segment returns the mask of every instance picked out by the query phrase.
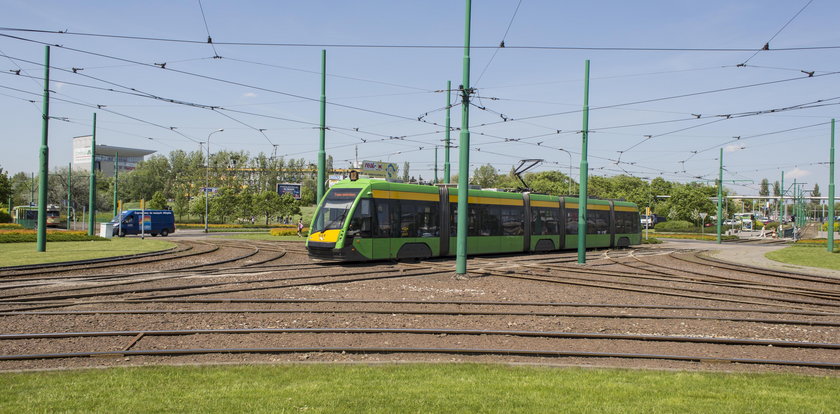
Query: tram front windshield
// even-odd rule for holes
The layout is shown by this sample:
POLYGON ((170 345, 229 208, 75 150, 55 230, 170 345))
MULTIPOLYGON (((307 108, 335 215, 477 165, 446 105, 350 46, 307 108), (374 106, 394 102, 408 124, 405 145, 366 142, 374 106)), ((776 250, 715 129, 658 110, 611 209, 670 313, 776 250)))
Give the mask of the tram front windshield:
POLYGON ((328 230, 341 229, 345 219, 353 203, 361 189, 348 189, 332 188, 325 197, 321 207, 313 223, 311 231, 313 233, 328 230))

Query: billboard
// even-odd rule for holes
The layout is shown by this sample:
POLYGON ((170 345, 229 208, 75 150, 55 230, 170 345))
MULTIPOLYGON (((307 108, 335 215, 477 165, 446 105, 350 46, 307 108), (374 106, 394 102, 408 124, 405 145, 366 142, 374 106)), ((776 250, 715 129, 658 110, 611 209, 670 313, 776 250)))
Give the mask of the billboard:
POLYGON ((361 169, 361 173, 373 177, 380 177, 390 179, 397 179, 398 168, 396 164, 392 163, 385 163, 378 161, 366 161, 368 160, 362 162, 361 169))
POLYGON ((301 197, 301 184, 287 183, 277 183, 277 193, 282 196, 284 194, 291 194, 298 201, 301 197))

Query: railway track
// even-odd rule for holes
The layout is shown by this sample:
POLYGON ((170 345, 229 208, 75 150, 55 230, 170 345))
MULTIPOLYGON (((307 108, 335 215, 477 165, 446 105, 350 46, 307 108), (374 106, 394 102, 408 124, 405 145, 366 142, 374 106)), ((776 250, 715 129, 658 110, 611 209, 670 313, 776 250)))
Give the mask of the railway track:
POLYGON ((308 261, 301 246, 283 244, 213 241, 220 249, 188 265, 173 259, 169 269, 106 274, 78 268, 59 273, 0 278, 0 333, 0 369, 38 368, 122 364, 126 359, 143 363, 204 361, 331 360, 359 359, 496 360, 522 362, 721 368, 784 366, 809 372, 834 372, 839 367, 840 316, 835 286, 819 278, 777 279, 775 275, 751 274, 749 268, 731 269, 681 261, 662 249, 636 249, 589 252, 587 266, 576 265, 573 253, 471 258, 469 280, 455 280, 452 260, 431 260, 414 263, 321 264, 308 261), (759 277, 773 278, 778 286, 762 283, 759 277))

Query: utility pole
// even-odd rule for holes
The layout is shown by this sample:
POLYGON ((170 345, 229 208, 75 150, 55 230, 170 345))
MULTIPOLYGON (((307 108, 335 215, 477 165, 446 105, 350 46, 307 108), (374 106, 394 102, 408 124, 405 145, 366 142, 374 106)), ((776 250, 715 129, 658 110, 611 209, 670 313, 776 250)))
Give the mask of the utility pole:
POLYGON ((89 183, 90 187, 89 192, 89 206, 88 210, 89 214, 88 236, 93 236, 94 232, 96 208, 95 204, 96 196, 96 175, 95 177, 96 168, 96 112, 93 115, 93 126, 91 144, 91 167, 89 183))
POLYGON ((116 151, 114 162, 114 189, 113 204, 114 214, 115 218, 119 213, 118 206, 118 159, 119 155, 116 151))
POLYGON ((325 129, 326 131, 325 121, 326 97, 325 99, 326 77, 325 71, 326 69, 326 50, 322 50, 321 59, 321 84, 320 107, 320 135, 318 157, 317 190, 317 198, 316 203, 320 202, 325 193, 325 181, 326 177, 325 172, 326 165, 325 144, 325 129))
POLYGON ((451 81, 447 81, 446 94, 446 106, 445 129, 445 142, 444 165, 444 183, 449 185, 451 181, 450 172, 450 120, 451 98, 451 81))
POLYGON ((834 234, 835 212, 834 200, 835 196, 835 175, 834 171, 835 143, 835 119, 832 118, 831 123, 830 159, 829 183, 828 194, 828 210, 829 218, 827 232, 827 248, 828 252, 833 253, 834 251, 834 234))
POLYGON ((438 146, 435 146, 435 154, 434 173, 434 183, 437 184, 438 182, 438 146))
POLYGON ((44 82, 43 89, 42 120, 42 133, 40 151, 39 194, 37 228, 37 244, 36 248, 38 252, 46 252, 46 211, 48 191, 48 160, 49 156, 48 139, 49 99, 49 79, 50 57, 50 46, 45 46, 44 82))
POLYGON ((470 34, 471 12, 471 0, 466 0, 463 69, 461 90, 462 94, 462 117, 459 150, 459 170, 458 193, 457 228, 456 269, 456 275, 465 275, 467 271, 467 262, 468 204, 469 150, 470 133, 469 128, 469 104, 471 91, 469 86, 470 70, 470 34))
POLYGON ((720 148, 719 157, 719 168, 718 191, 717 216, 716 231, 716 240, 717 244, 722 244, 722 222, 723 188, 723 148, 720 148))
POLYGON ((31 173, 30 192, 30 197, 29 201, 30 206, 34 206, 36 205, 34 191, 35 193, 35 180, 34 173, 31 173))
POLYGON ((587 58, 585 62, 584 100, 583 111, 582 142, 580 170, 580 184, 578 208, 578 264, 586 264, 586 247, 587 213, 588 181, 588 145, 589 85, 590 62, 587 58))
POLYGON ((72 183, 72 162, 68 163, 68 167, 67 196, 67 220, 66 229, 69 230, 71 229, 71 222, 70 218, 71 214, 71 205, 72 183))

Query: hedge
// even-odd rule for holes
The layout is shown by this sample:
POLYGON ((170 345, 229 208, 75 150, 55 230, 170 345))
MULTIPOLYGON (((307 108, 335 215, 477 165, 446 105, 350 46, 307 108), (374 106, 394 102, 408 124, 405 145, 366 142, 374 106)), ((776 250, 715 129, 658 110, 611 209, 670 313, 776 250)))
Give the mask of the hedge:
POLYGON ((700 229, 692 223, 687 221, 677 220, 672 221, 667 221, 658 223, 653 227, 657 232, 661 231, 668 232, 681 232, 700 233, 700 229))
MULTIPOLYGON (((110 239, 94 236, 88 236, 84 231, 47 231, 47 242, 78 241, 105 241, 110 239)), ((33 242, 37 242, 37 234, 35 230, 0 230, 0 243, 10 243, 33 242)))
POLYGON ((25 228, 21 225, 16 223, 0 223, 0 230, 5 229, 21 229, 25 228))

